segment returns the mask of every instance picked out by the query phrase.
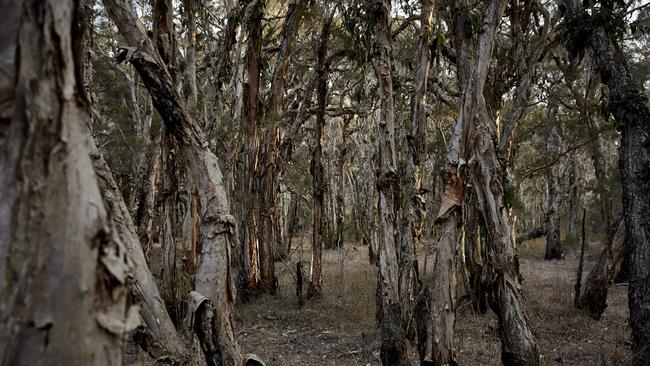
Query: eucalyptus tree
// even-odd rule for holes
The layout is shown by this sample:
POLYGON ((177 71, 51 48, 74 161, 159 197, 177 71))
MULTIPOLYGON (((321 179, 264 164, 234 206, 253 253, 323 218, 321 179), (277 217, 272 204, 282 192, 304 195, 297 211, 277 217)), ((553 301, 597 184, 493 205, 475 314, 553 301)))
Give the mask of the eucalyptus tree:
POLYGON ((3 29, 15 30, 4 35, 3 52, 17 50, 14 58, 16 74, 15 84, 9 84, 15 92, 13 113, 10 118, 7 144, 3 144, 0 160, 0 213, 0 258, 3 274, 0 278, 0 363, 7 365, 90 364, 105 365, 121 364, 124 336, 129 327, 128 316, 130 308, 127 302, 127 284, 130 261, 122 243, 113 231, 101 195, 88 150, 90 115, 88 97, 84 91, 81 71, 83 59, 77 47, 83 35, 78 5, 71 1, 27 1, 3 5, 16 14, 3 20, 3 29))
POLYGON ((184 102, 177 91, 175 82, 163 58, 139 21, 130 3, 124 0, 106 0, 104 4, 108 13, 129 45, 118 55, 118 59, 127 61, 134 65, 149 91, 155 106, 169 131, 173 134, 188 163, 193 181, 197 188, 199 199, 201 220, 199 246, 201 250, 194 283, 196 291, 205 295, 212 303, 216 310, 212 321, 219 333, 217 340, 218 350, 217 358, 224 364, 235 365, 243 361, 233 328, 232 309, 236 294, 233 287, 231 269, 231 250, 236 223, 230 212, 229 204, 217 158, 210 150, 204 134, 194 117, 187 110, 184 102))
POLYGON ((379 131, 376 182, 378 196, 379 248, 378 309, 378 317, 381 334, 380 357, 383 365, 409 365, 406 351, 406 340, 401 320, 401 305, 399 290, 399 271, 395 240, 396 222, 395 196, 398 188, 397 153, 395 142, 395 117, 392 70, 391 37, 391 0, 372 2, 373 30, 374 37, 370 59, 379 86, 380 114, 377 127, 379 131))
POLYGON ((401 299, 402 322, 408 327, 413 309, 413 303, 419 292, 418 279, 416 273, 416 251, 420 243, 425 221, 426 207, 425 196, 422 186, 422 162, 426 148, 427 132, 427 90, 431 60, 431 52, 429 47, 433 33, 431 28, 434 6, 431 0, 421 0, 418 54, 417 59, 417 68, 415 80, 415 86, 411 102, 410 123, 405 134, 406 157, 405 180, 406 185, 405 190, 406 203, 402 220, 400 251, 400 273, 399 288, 401 299))
POLYGON ((322 10, 324 17, 317 50, 317 85, 316 89, 317 101, 316 123, 310 169, 313 183, 313 198, 314 202, 313 209, 312 234, 312 256, 310 272, 310 281, 307 295, 312 298, 322 296, 322 257, 324 226, 324 194, 325 190, 322 143, 321 139, 325 121, 325 110, 327 102, 328 92, 327 84, 330 65, 325 63, 334 14, 334 10, 324 6, 322 10))
MULTIPOLYGON (((510 156, 512 138, 521 117, 524 113, 530 85, 535 73, 535 65, 545 44, 545 37, 549 34, 550 21, 547 10, 538 4, 537 9, 544 14, 543 36, 533 43, 529 54, 519 55, 524 66, 522 72, 515 74, 518 85, 500 130, 488 108, 494 108, 494 93, 499 91, 500 84, 492 85, 488 95, 484 94, 498 28, 506 7, 506 2, 496 0, 488 3, 478 30, 478 43, 462 101, 454 133, 449 144, 446 188, 438 218, 447 220, 441 238, 450 242, 457 240, 459 224, 450 223, 461 204, 466 182, 471 182, 488 236, 487 265, 492 295, 490 305, 498 316, 502 345, 502 362, 507 365, 540 364, 536 342, 528 323, 517 269, 518 265, 513 239, 511 217, 505 201, 504 185, 506 168, 498 156, 510 156)), ((511 29, 515 29, 528 18, 524 15, 520 17, 516 9, 511 9, 511 29)), ((458 60, 458 65, 464 65, 458 60)))
POLYGON ((592 59, 601 81, 608 89, 608 109, 620 125, 621 132, 620 163, 623 191, 623 212, 626 228, 626 255, 630 280, 629 293, 630 324, 632 328, 634 357, 631 364, 644 365, 650 357, 650 289, 647 284, 650 273, 650 232, 646 221, 650 214, 650 181, 647 176, 650 166, 650 129, 647 122, 650 118, 650 108, 647 97, 633 81, 625 55, 621 50, 620 39, 625 29, 624 20, 628 10, 626 5, 618 2, 599 2, 591 6, 590 13, 577 1, 565 1, 564 6, 568 34, 567 47, 570 54, 576 58, 587 50, 592 59))

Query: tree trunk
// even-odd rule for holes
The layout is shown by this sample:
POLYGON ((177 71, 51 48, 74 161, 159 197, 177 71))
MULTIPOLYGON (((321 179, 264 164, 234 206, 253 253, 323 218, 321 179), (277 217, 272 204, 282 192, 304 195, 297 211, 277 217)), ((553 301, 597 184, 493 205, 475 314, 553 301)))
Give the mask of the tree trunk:
POLYGON ((312 175, 313 183, 313 197, 314 201, 313 210, 312 235, 312 258, 310 272, 310 281, 307 293, 308 298, 317 298, 322 296, 322 260, 323 238, 325 209, 324 204, 324 193, 325 189, 324 174, 324 169, 322 159, 322 146, 321 142, 322 132, 325 122, 325 109, 327 101, 327 78, 329 65, 325 64, 325 57, 327 50, 331 27, 333 12, 326 15, 320 35, 320 43, 317 50, 318 76, 317 89, 318 109, 316 119, 316 123, 310 171, 312 175))
POLYGON ((137 228, 138 235, 146 257, 150 251, 154 238, 154 212, 161 174, 162 148, 161 143, 162 135, 159 135, 154 144, 154 150, 149 158, 148 168, 145 175, 139 180, 142 180, 141 188, 137 193, 138 198, 132 205, 130 211, 132 214, 134 224, 137 228))
POLYGON ((161 248, 162 259, 160 271, 161 293, 171 317, 175 324, 179 324, 183 317, 183 313, 181 304, 184 300, 179 287, 180 279, 180 270, 177 265, 177 259, 178 219, 178 196, 179 186, 178 182, 179 168, 179 157, 174 153, 172 136, 163 128, 161 142, 161 147, 162 205, 160 214, 163 220, 159 241, 161 248))
POLYGON ((166 356, 171 358, 172 362, 184 364, 188 355, 167 311, 148 266, 131 217, 110 169, 92 141, 91 146, 91 155, 104 203, 109 212, 114 229, 125 247, 133 265, 129 274, 129 292, 134 301, 140 303, 140 314, 146 325, 148 331, 137 331, 140 337, 139 344, 154 359, 166 356))
MULTIPOLYGON (((633 336, 633 365, 645 365, 650 358, 650 306, 650 287, 647 282, 650 277, 650 227, 646 224, 650 213, 650 180, 647 175, 650 170, 650 109, 647 98, 636 86, 629 71, 625 57, 613 33, 613 28, 604 26, 600 23, 593 25, 591 16, 583 10, 578 2, 567 1, 570 34, 582 34, 589 32, 589 51, 599 73, 601 82, 609 88, 609 109, 615 118, 622 126, 622 141, 620 149, 620 163, 623 191, 623 208, 626 230, 626 257, 630 279, 629 292, 630 323, 633 336), (583 29, 585 23, 593 28, 583 29)), ((568 50, 575 55, 575 50, 568 50)))
MULTIPOLYGON (((559 182, 560 168, 557 164, 550 168, 547 174, 547 185, 548 189, 546 209, 546 237, 545 260, 561 259, 562 255, 560 239, 560 223, 559 200, 560 186, 559 182)), ((549 103, 548 111, 549 135, 546 148, 548 155, 554 157, 558 157, 562 149, 561 138, 557 126, 555 126, 555 113, 557 110, 557 106, 553 101, 549 103)))
MULTIPOLYGON (((187 94, 187 106, 191 114, 196 112, 198 97, 196 74, 196 33, 195 0, 183 0, 183 5, 187 22, 187 44, 185 52, 185 76, 186 74, 185 80, 189 90, 187 94)), ((223 55, 226 59, 229 55, 229 52, 223 55)))
POLYGON ((574 293, 574 307, 580 308, 580 300, 581 286, 582 276, 584 264, 584 258, 586 246, 586 233, 585 229, 586 209, 583 209, 582 219, 581 224, 581 245, 579 257, 579 262, 577 271, 576 282, 574 293))
POLYGON ((230 263, 231 247, 236 225, 234 219, 231 215, 227 196, 216 156, 209 150, 207 140, 197 123, 187 111, 185 106, 164 63, 145 33, 144 28, 137 18, 130 4, 124 0, 104 0, 105 7, 122 35, 131 47, 123 51, 118 57, 129 60, 140 74, 153 99, 154 104, 162 118, 166 129, 173 134, 188 163, 193 181, 198 190, 201 223, 199 244, 200 253, 195 282, 195 289, 209 298, 217 310, 214 321, 214 325, 219 333, 218 345, 221 352, 221 362, 225 365, 241 365, 242 358, 233 327, 232 312, 235 290, 232 285, 230 263))
POLYGON ((476 205, 476 198, 473 192, 466 192, 467 195, 464 201, 463 214, 463 219, 465 242, 465 267, 467 271, 469 286, 471 290, 472 300, 474 311, 484 314, 488 311, 487 297, 489 293, 489 286, 486 282, 485 264, 486 258, 485 246, 483 242, 479 220, 480 213, 476 205))
POLYGON ((418 291, 418 279, 415 271, 416 253, 422 234, 426 209, 425 195, 422 189, 420 171, 421 160, 426 148, 427 115, 426 111, 427 95, 427 87, 430 61, 431 23, 433 8, 433 3, 429 0, 423 0, 420 18, 418 64, 415 87, 411 102, 410 126, 405 136, 405 144, 407 153, 405 179, 406 185, 406 199, 401 232, 402 236, 399 269, 400 273, 399 288, 401 302, 402 321, 405 328, 415 331, 415 327, 411 325, 412 314, 414 310, 413 302, 418 291))
POLYGON ((278 120, 286 82, 286 77, 291 57, 293 45, 307 0, 295 0, 289 4, 283 27, 280 49, 272 77, 271 88, 269 92, 264 116, 266 124, 263 137, 258 152, 259 165, 256 178, 260 193, 259 231, 260 235, 259 241, 260 271, 262 286, 264 290, 274 294, 278 285, 275 273, 274 263, 276 256, 275 248, 279 246, 280 232, 280 224, 277 199, 279 170, 278 164, 280 137, 280 133, 278 120))
POLYGON ((338 172, 338 179, 336 183, 336 192, 335 196, 336 210, 336 236, 335 243, 336 248, 340 249, 344 247, 344 237, 343 228, 345 217, 345 206, 344 202, 345 194, 346 170, 345 166, 347 161, 348 147, 348 138, 350 134, 349 125, 352 119, 352 116, 346 116, 341 127, 341 143, 339 147, 339 156, 337 168, 338 172))
POLYGON ((0 256, 3 266, 0 282, 0 361, 1 365, 117 365, 122 363, 122 351, 124 336, 129 327, 126 282, 130 263, 121 241, 110 229, 110 224, 99 190, 88 151, 89 136, 87 126, 90 120, 87 96, 83 90, 83 80, 78 79, 83 57, 78 46, 82 35, 77 18, 81 12, 72 1, 40 1, 24 0, 24 6, 12 4, 24 13, 6 21, 19 23, 15 109, 11 121, 8 139, 0 156, 0 256))
POLYGON ((260 104, 259 97, 261 44, 262 30, 261 20, 263 16, 264 4, 263 0, 254 0, 248 20, 247 68, 248 79, 246 92, 248 107, 246 109, 245 144, 247 148, 245 154, 242 190, 240 198, 243 202, 242 226, 242 250, 244 254, 244 264, 242 268, 244 273, 240 274, 240 282, 239 286, 242 290, 242 297, 246 298, 257 293, 260 288, 260 260, 259 249, 260 242, 259 213, 257 208, 260 192, 254 177, 259 167, 257 152, 259 145, 259 110, 260 104))
POLYGON ((502 362, 506 365, 539 365, 539 357, 535 339, 528 325, 518 272, 518 263, 512 238, 510 217, 504 198, 503 178, 504 169, 497 157, 497 147, 494 140, 498 132, 496 124, 487 110, 483 93, 498 24, 504 12, 506 1, 494 0, 488 5, 479 34, 477 58, 464 95, 459 116, 459 122, 452 140, 461 139, 460 151, 456 152, 458 157, 467 157, 466 161, 470 161, 469 156, 475 161, 469 167, 469 174, 476 193, 483 219, 486 227, 488 240, 487 270, 492 287, 491 306, 498 318, 502 345, 502 362))
MULTIPOLYGON (((607 161, 604 152, 603 140, 599 134, 591 145, 591 155, 594 167, 594 171, 596 179, 596 190, 600 198, 601 214, 603 222, 603 226, 607 235, 611 235, 613 223, 612 200, 610 189, 610 179, 607 161)), ((599 128, 599 123, 595 116, 592 116, 589 110, 586 108, 581 111, 583 118, 587 118, 590 123, 590 127, 596 130, 599 128)))
MULTIPOLYGON (((139 311, 141 319, 145 322, 144 326, 138 326, 130 335, 135 342, 154 359, 166 358, 171 363, 186 364, 189 360, 187 351, 176 330, 166 309, 146 260, 145 255, 128 208, 111 171, 91 137, 89 141, 89 151, 103 201, 111 219, 112 226, 125 248, 132 263, 128 276, 129 302, 140 304, 139 311)), ((88 96, 92 94, 92 86, 93 82, 91 70, 93 66, 91 52, 85 48, 90 47, 90 43, 82 43, 83 57, 83 67, 81 71, 84 81, 83 86, 88 96)), ((83 30, 84 36, 92 33, 92 23, 88 22, 83 30)), ((91 4, 95 1, 85 3, 84 13, 86 17, 92 10, 91 4)), ((156 162, 151 164, 159 164, 160 154, 157 154, 156 162)), ((90 108, 94 109, 94 102, 90 100, 90 108)), ((137 184, 144 189, 148 184, 137 184)), ((152 207, 149 215, 153 215, 153 202, 152 207)))
POLYGON ((567 161, 568 177, 567 181, 568 187, 566 212, 565 216, 566 222, 566 237, 565 242, 569 242, 569 245, 577 239, 576 233, 577 231, 577 205, 580 198, 579 191, 579 180, 577 175, 576 158, 576 152, 573 151, 567 161))
POLYGON ((372 65, 379 84, 380 94, 380 117, 378 123, 379 136, 378 143, 378 165, 376 183, 378 196, 379 238, 379 275, 377 292, 380 299, 379 325, 381 333, 380 356, 383 365, 409 365, 406 353, 406 340, 401 319, 401 313, 399 289, 399 270, 395 239, 396 221, 395 197, 399 180, 397 170, 397 162, 395 144, 395 117, 392 72, 391 68, 392 60, 391 31, 389 22, 391 18, 391 0, 382 0, 374 3, 374 39, 371 58, 372 65))
POLYGON ((579 301, 579 307, 585 309, 593 319, 599 320, 607 305, 607 295, 608 289, 620 270, 625 253, 625 225, 622 219, 620 220, 614 235, 609 237, 596 265, 593 267, 588 276, 584 291, 579 301))

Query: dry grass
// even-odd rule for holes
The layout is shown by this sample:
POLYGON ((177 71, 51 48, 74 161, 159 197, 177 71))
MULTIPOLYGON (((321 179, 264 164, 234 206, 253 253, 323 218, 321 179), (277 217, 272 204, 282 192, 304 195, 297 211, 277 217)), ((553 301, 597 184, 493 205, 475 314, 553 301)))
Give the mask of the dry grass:
MULTIPOLYGON (((343 250, 325 250, 323 261, 323 297, 317 301, 309 301, 299 310, 295 293, 295 264, 297 260, 303 260, 307 271, 310 255, 307 244, 293 254, 290 263, 275 263, 280 286, 277 296, 263 296, 245 304, 239 304, 236 308, 236 315, 239 339, 244 351, 260 355, 270 365, 364 365, 378 357, 372 352, 378 352, 377 331, 375 327, 375 313, 374 292, 376 285, 376 267, 369 265, 366 248, 343 250)), ((308 283, 308 273, 306 273, 305 290, 308 283)))
MULTIPOLYGON (((280 286, 277 296, 264 296, 249 303, 237 305, 236 318, 239 339, 244 352, 257 353, 270 365, 378 365, 378 334, 375 325, 374 291, 376 284, 376 268, 367 263, 367 251, 365 247, 357 247, 348 251, 324 251, 324 295, 321 300, 308 303, 300 310, 297 305, 293 275, 296 260, 309 261, 308 240, 304 240, 305 247, 294 254, 290 264, 276 263, 280 286)), ((610 290, 609 305, 600 321, 595 321, 573 308, 573 291, 578 254, 570 251, 564 260, 549 262, 543 260, 544 239, 525 244, 521 249, 521 270, 525 280, 523 285, 531 324, 538 340, 543 365, 600 365, 603 359, 610 365, 625 364, 630 357, 627 300, 627 287, 615 287, 610 290)), ((459 311, 456 326, 456 349, 459 365, 498 365, 500 350, 496 318, 493 314, 476 315, 467 306, 459 311)), ((598 250, 593 247, 586 256, 585 275, 593 264, 598 250)))

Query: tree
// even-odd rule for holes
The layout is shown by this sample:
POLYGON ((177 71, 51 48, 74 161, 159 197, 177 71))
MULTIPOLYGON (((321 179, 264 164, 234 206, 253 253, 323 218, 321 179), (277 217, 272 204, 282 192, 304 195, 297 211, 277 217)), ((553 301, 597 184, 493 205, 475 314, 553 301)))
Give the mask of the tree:
POLYGON ((405 365, 409 364, 406 352, 406 340, 401 320, 401 303, 399 293, 399 273, 395 239, 396 217, 395 199, 398 181, 395 141, 395 117, 392 73, 391 36, 390 24, 391 0, 375 1, 372 5, 374 20, 374 37, 371 58, 372 66, 380 89, 380 117, 378 123, 379 136, 378 145, 378 163, 376 181, 376 187, 378 195, 379 243, 378 316, 381 335, 380 356, 383 365, 405 365))
POLYGON ((584 291, 578 301, 578 307, 586 310, 593 319, 599 320, 608 304, 606 302, 608 289, 611 284, 619 273, 623 261, 625 244, 625 226, 623 220, 620 220, 614 235, 610 235, 604 248, 597 262, 589 273, 584 291))
MULTIPOLYGON (((560 168, 557 164, 550 168, 547 174, 547 181, 548 193, 546 209, 546 247, 544 260, 561 259, 562 255, 560 239, 560 210, 559 205, 560 185, 560 168)), ((555 116, 557 113, 557 101, 550 101, 547 110, 547 114, 549 126, 549 133, 546 150, 550 156, 558 156, 562 148, 562 139, 558 130, 557 123, 555 116)))
POLYGON ((414 299, 419 292, 418 279, 416 273, 415 255, 421 239, 426 211, 426 205, 422 188, 421 175, 421 163, 426 147, 427 114, 426 110, 427 96, 427 90, 431 53, 429 46, 432 34, 431 27, 432 14, 434 6, 430 0, 422 0, 421 7, 419 37, 418 62, 414 93, 411 101, 410 124, 405 135, 406 157, 405 186, 406 203, 402 220, 401 239, 400 274, 399 290, 402 301, 402 321, 407 328, 409 328, 414 299))
MULTIPOLYGON (((486 227, 489 245, 487 263, 492 293, 490 305, 498 316, 502 347, 502 362, 506 365, 539 365, 539 357, 535 339, 529 327, 522 296, 517 267, 518 263, 513 242, 511 220, 504 198, 503 167, 497 157, 498 148, 493 137, 496 133, 498 127, 488 111, 483 93, 499 20, 505 11, 506 1, 494 0, 488 4, 479 33, 477 57, 464 94, 449 154, 450 177, 460 173, 455 169, 463 168, 463 162, 475 161, 467 169, 478 200, 481 213, 486 227)), ((506 127, 512 132, 518 120, 513 119, 506 127)), ((509 140, 510 133, 503 136, 501 142, 509 140)), ((520 111, 514 108, 510 115, 517 115, 520 111)), ((453 201, 452 208, 460 204, 453 201)))
POLYGON ((326 13, 321 32, 319 44, 317 51, 317 89, 318 109, 316 119, 316 124, 314 138, 314 145, 312 153, 310 170, 313 181, 313 200, 314 198, 312 233, 312 247, 311 276, 308 291, 308 297, 322 297, 322 258, 324 223, 324 193, 325 189, 324 174, 325 176, 322 158, 323 153, 321 140, 322 133, 325 123, 325 109, 327 101, 327 84, 328 70, 330 65, 326 63, 326 57, 332 22, 334 11, 327 9, 322 9, 326 13))
POLYGON ((650 180, 647 175, 650 168, 650 129, 647 122, 650 118, 650 109, 647 98, 634 83, 615 32, 620 21, 613 3, 605 2, 591 15, 577 2, 568 0, 565 4, 565 19, 570 35, 567 42, 567 49, 574 58, 587 49, 603 83, 609 88, 608 109, 620 125, 622 135, 620 151, 620 163, 623 191, 623 210, 626 228, 626 256, 630 278, 629 295, 630 322, 633 336, 633 365, 644 365, 650 358, 650 310, 647 305, 650 301, 650 288, 646 285, 650 274, 650 229, 647 224, 647 219, 650 215, 650 180), (597 21, 599 15, 605 21, 597 21))
POLYGON ((226 365, 239 365, 243 360, 234 332, 232 318, 232 308, 235 297, 230 268, 231 242, 235 233, 235 221, 231 214, 217 158, 209 149, 205 136, 195 120, 187 111, 184 103, 176 90, 174 81, 163 60, 146 34, 143 26, 137 18, 130 4, 124 0, 105 0, 104 4, 111 18, 130 47, 123 49, 118 58, 129 61, 138 71, 151 95, 154 105, 163 119, 165 126, 174 136, 188 163, 193 181, 198 190, 201 222, 199 245, 201 250, 194 284, 196 291, 207 297, 215 308, 213 323, 218 331, 217 344, 219 361, 226 365))
POLYGON ((79 12, 72 1, 25 1, 22 16, 7 20, 19 23, 15 110, 11 121, 8 143, 4 146, 0 160, 2 203, 0 242, 0 260, 5 264, 0 281, 0 358, 5 365, 90 364, 121 365, 124 334, 129 328, 129 309, 126 285, 130 262, 122 243, 112 230, 100 193, 88 149, 89 136, 87 126, 90 120, 87 96, 82 88, 83 80, 78 79, 83 59, 77 44, 83 33, 79 31, 79 12))

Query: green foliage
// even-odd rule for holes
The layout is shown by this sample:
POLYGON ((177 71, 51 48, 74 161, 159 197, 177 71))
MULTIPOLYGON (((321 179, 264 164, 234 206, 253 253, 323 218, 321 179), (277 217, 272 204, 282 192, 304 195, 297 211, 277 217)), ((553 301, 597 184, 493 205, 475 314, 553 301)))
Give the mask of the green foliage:
POLYGON ((516 189, 511 180, 506 176, 503 183, 504 195, 504 201, 505 205, 509 208, 514 207, 512 206, 516 204, 521 207, 521 202, 517 202, 516 189))
POLYGON ((339 8, 342 16, 344 34, 341 35, 346 39, 346 43, 350 46, 350 58, 360 65, 366 64, 372 46, 373 36, 373 28, 375 20, 374 15, 376 11, 375 7, 378 5, 374 2, 366 2, 354 1, 351 5, 345 6, 341 5, 339 8))

